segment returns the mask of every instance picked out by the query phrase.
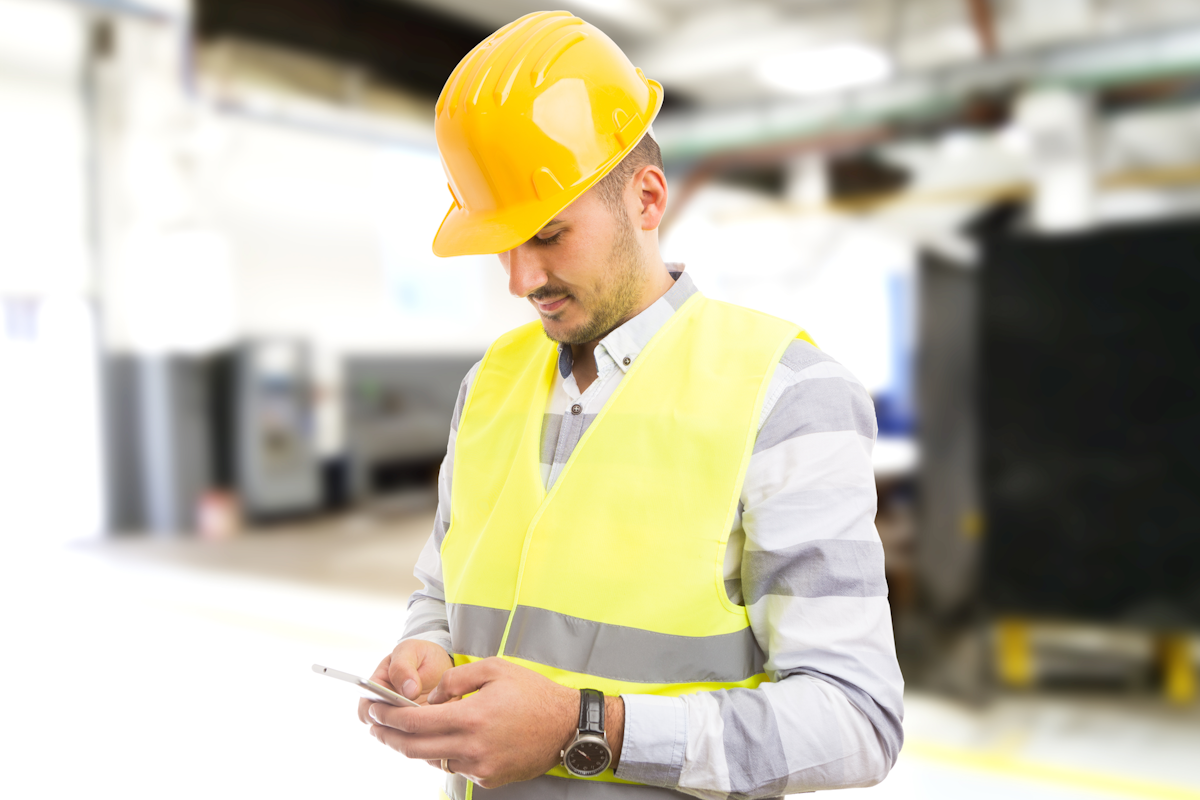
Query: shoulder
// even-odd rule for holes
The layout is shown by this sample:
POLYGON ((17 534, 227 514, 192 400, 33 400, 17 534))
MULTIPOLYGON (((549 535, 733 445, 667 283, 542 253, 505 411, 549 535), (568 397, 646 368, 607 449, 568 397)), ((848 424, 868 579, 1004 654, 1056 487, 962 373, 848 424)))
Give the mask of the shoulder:
POLYGON ((843 431, 852 431, 870 439, 875 439, 877 429, 874 405, 868 392, 853 374, 840 363, 808 341, 798 338, 788 346, 781 357, 765 398, 755 450, 760 451, 782 441, 808 433, 843 431))
POLYGON ((451 427, 452 432, 457 432, 465 404, 472 385, 483 361, 476 361, 461 381, 459 390, 453 413, 451 427))

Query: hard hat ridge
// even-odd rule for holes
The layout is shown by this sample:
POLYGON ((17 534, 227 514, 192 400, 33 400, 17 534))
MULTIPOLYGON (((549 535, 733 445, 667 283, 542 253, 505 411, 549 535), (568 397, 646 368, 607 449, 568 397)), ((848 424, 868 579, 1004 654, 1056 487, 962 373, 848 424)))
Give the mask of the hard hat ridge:
POLYGON ((437 255, 503 252, 522 243, 602 177, 638 144, 662 104, 662 87, 633 66, 615 44, 598 29, 566 11, 531 13, 499 29, 469 52, 451 73, 435 106, 435 131, 453 202, 433 243, 437 255))

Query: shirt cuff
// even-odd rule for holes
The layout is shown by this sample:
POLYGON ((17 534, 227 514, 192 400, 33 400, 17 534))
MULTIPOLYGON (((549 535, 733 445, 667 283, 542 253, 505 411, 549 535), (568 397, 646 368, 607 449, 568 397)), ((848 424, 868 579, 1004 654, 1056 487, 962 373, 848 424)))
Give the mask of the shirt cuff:
POLYGON ((683 765, 687 739, 687 706, 682 698, 651 695, 621 695, 624 702, 624 731, 621 755, 616 774, 618 778, 645 784, 672 788, 678 785, 683 765))

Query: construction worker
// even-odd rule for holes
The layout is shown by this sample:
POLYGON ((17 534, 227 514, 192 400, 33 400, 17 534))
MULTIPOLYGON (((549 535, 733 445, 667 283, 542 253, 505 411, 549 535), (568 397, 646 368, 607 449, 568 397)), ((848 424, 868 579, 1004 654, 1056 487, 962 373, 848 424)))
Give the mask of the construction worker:
POLYGON ((540 12, 506 25, 470 52, 450 76, 436 105, 436 136, 453 199, 432 247, 439 256, 497 252, 513 294, 531 302, 540 319, 500 337, 462 382, 442 471, 435 529, 415 569, 425 588, 414 594, 403 638, 372 677, 423 704, 415 709, 361 701, 358 714, 381 743, 447 771, 444 796, 451 798, 773 797, 792 792, 875 784, 888 773, 902 744, 902 680, 894 654, 870 454, 876 431, 872 403, 861 385, 792 323, 704 298, 680 265, 663 264, 656 234, 669 198, 658 146, 649 129, 664 96, 601 31, 566 12, 540 12))

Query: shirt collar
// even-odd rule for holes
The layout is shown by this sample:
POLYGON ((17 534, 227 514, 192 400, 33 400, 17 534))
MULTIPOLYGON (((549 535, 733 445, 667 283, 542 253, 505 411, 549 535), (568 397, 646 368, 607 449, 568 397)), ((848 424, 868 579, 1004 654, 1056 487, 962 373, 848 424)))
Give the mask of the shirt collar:
MULTIPOLYGON (((694 294, 698 291, 690 276, 686 274, 682 263, 670 262, 665 265, 675 281, 665 294, 640 313, 612 331, 598 343, 595 354, 598 367, 607 359, 623 372, 627 372, 640 353, 671 316, 694 294)), ((559 374, 564 379, 570 375, 573 364, 570 346, 559 344, 559 374)))

